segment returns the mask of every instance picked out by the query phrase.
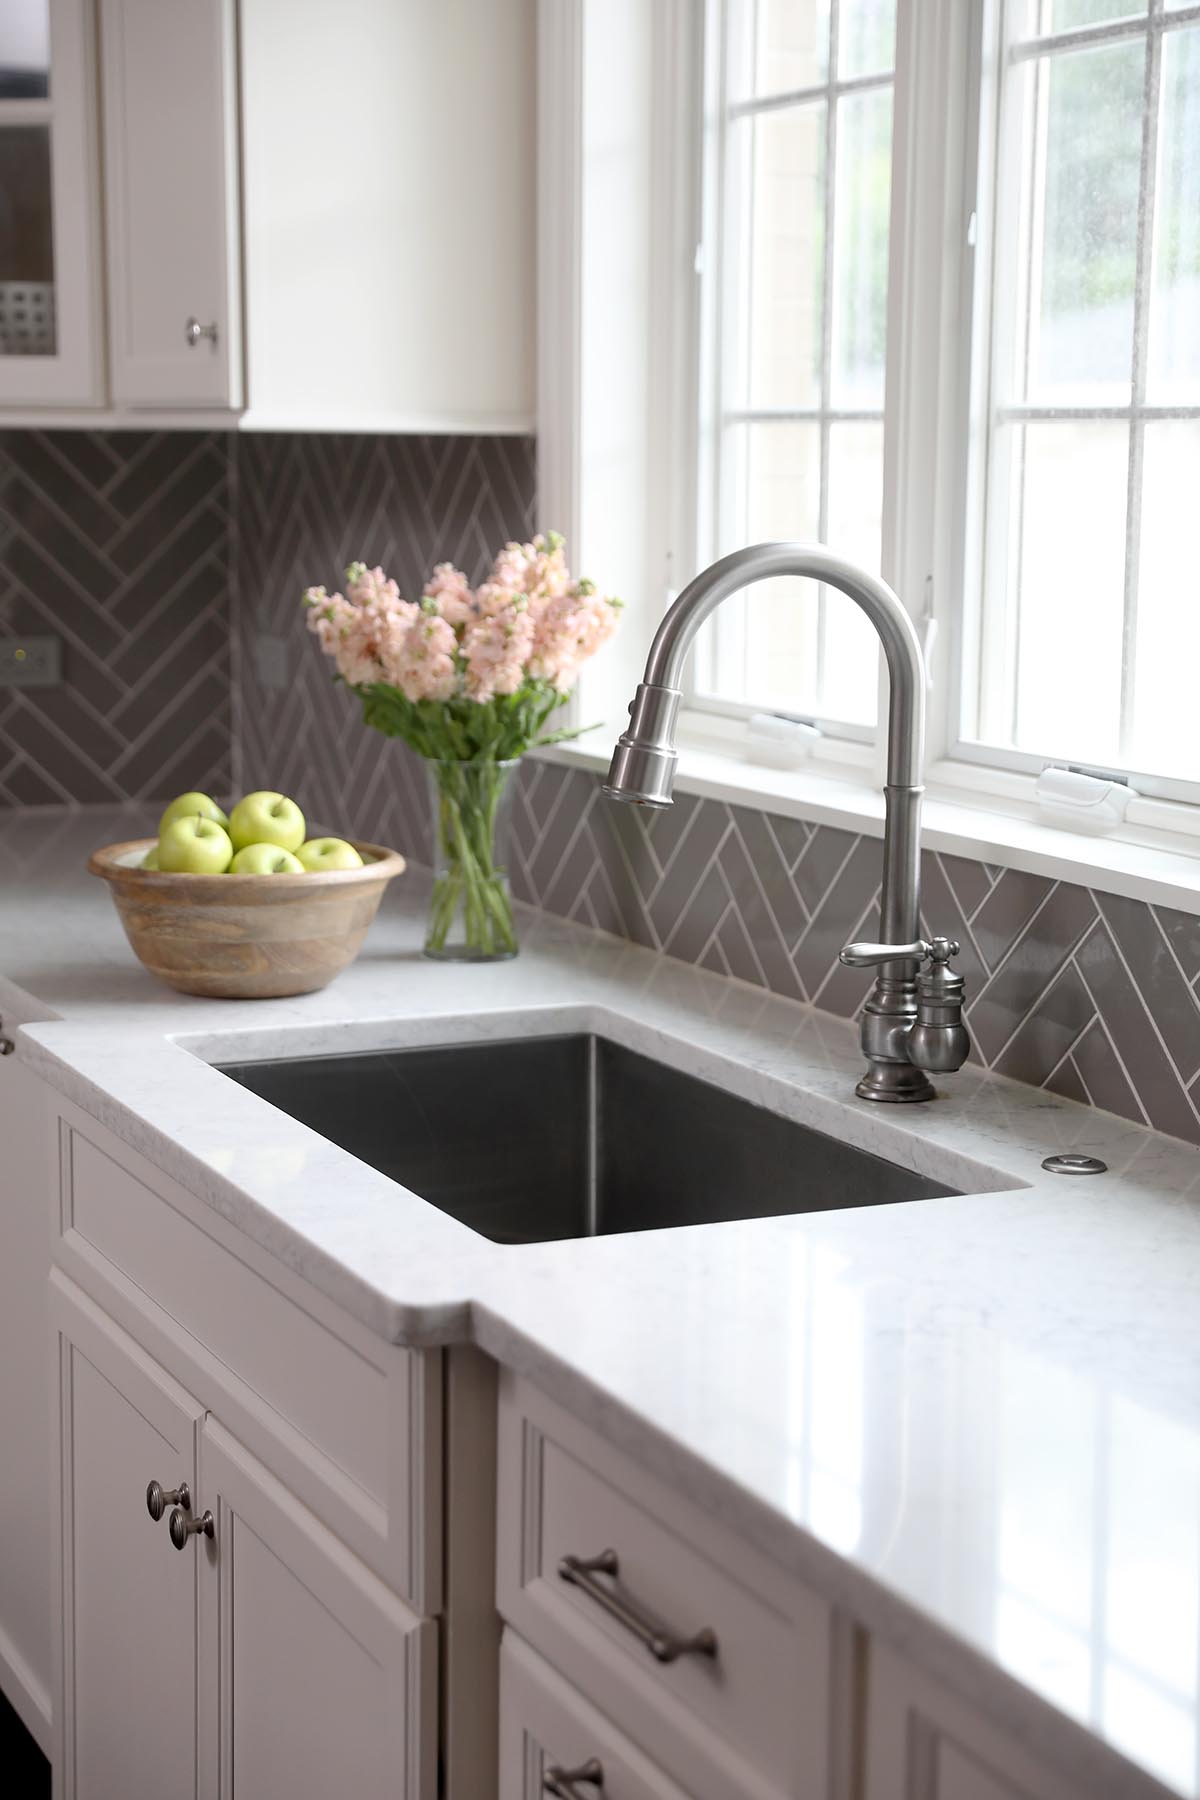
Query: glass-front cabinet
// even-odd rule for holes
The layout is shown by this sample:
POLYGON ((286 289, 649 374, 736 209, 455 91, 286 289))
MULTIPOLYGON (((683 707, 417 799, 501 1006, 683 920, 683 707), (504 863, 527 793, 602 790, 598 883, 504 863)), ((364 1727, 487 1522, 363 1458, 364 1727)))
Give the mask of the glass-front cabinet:
POLYGON ((103 318, 98 278, 97 205, 92 9, 87 0, 0 0, 0 406, 94 405, 102 393, 103 318))

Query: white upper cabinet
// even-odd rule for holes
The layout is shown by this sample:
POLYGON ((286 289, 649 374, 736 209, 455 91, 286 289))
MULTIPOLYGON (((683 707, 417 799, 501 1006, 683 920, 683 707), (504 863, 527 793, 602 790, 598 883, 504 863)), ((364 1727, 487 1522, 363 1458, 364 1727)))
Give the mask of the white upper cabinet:
POLYGON ((91 6, 84 0, 4 0, 0 7, 0 406, 93 406, 105 398, 95 162, 95 80, 91 6))
POLYGON ((241 39, 248 425, 338 429, 506 431, 532 428, 534 412, 535 8, 532 0, 255 0, 241 0, 241 39))
POLYGON ((122 419, 191 423, 207 414, 265 429, 523 432, 534 425, 536 0, 161 0, 0 0, 0 421, 122 419))
POLYGON ((237 406, 241 403, 240 232, 238 219, 236 21, 234 0, 100 0, 100 56, 103 98, 103 160, 107 233, 112 399, 129 406, 237 406))

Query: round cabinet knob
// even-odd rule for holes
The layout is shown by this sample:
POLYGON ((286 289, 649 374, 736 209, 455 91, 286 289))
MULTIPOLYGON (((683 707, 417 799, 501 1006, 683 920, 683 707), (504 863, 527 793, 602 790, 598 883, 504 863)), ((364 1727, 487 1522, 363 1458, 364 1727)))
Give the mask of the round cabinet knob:
POLYGON ((14 1053, 15 1048, 15 1044, 13 1040, 6 1036, 0 1036, 0 1056, 8 1056, 14 1053))
POLYGON ((214 1538, 214 1520, 212 1512, 208 1509, 198 1518, 190 1518, 177 1506, 171 1513, 169 1521, 169 1531, 172 1544, 178 1550, 183 1551, 190 1537, 197 1535, 202 1535, 210 1539, 214 1538))
POLYGON ((185 324, 185 340, 190 348, 196 348, 203 339, 208 339, 215 348, 218 338, 218 328, 215 321, 207 325, 202 325, 194 316, 188 318, 185 324))
POLYGON ((186 1510, 190 1508, 190 1491, 186 1482, 181 1483, 176 1490, 164 1490, 157 1480, 151 1480, 146 1489, 146 1503, 149 1516, 156 1522, 161 1520, 168 1506, 180 1506, 186 1510))

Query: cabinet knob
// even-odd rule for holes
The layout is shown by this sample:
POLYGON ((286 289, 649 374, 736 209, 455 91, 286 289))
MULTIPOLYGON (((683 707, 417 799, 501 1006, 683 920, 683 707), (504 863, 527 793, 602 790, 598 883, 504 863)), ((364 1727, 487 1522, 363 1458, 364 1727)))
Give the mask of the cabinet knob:
POLYGON ((586 1800, 579 1789, 579 1784, 586 1783, 602 1793, 604 1780, 603 1767, 597 1759, 593 1758, 573 1769, 553 1766, 546 1769, 543 1776, 543 1791, 562 1800, 586 1800))
POLYGON ((7 1036, 0 1036, 0 1056, 7 1056, 13 1054, 15 1048, 15 1044, 13 1040, 7 1036))
POLYGON ((218 327, 215 321, 207 325, 202 324, 193 316, 188 318, 185 324, 185 339, 190 348, 196 348, 203 339, 208 339, 215 348, 218 340, 218 327))
POLYGON ((156 1522, 161 1520, 168 1506, 179 1506, 186 1510, 190 1508, 190 1492, 187 1482, 182 1482, 176 1490, 164 1490, 158 1480, 151 1480, 146 1489, 146 1503, 149 1516, 156 1522))
POLYGON ((169 1530, 171 1541, 176 1549, 182 1551, 192 1536, 199 1535, 212 1539, 215 1533, 213 1513, 207 1509, 199 1518, 190 1518, 177 1506, 171 1513, 169 1521, 169 1530))

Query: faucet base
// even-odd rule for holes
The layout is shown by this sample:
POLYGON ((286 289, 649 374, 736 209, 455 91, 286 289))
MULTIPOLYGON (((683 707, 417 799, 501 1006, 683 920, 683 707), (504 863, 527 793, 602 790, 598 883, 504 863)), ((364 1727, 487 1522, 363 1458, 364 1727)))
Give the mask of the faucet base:
POLYGON ((924 1071, 909 1063, 881 1062, 872 1064, 856 1086, 856 1094, 865 1100, 899 1104, 925 1102, 936 1098, 936 1091, 924 1071))

